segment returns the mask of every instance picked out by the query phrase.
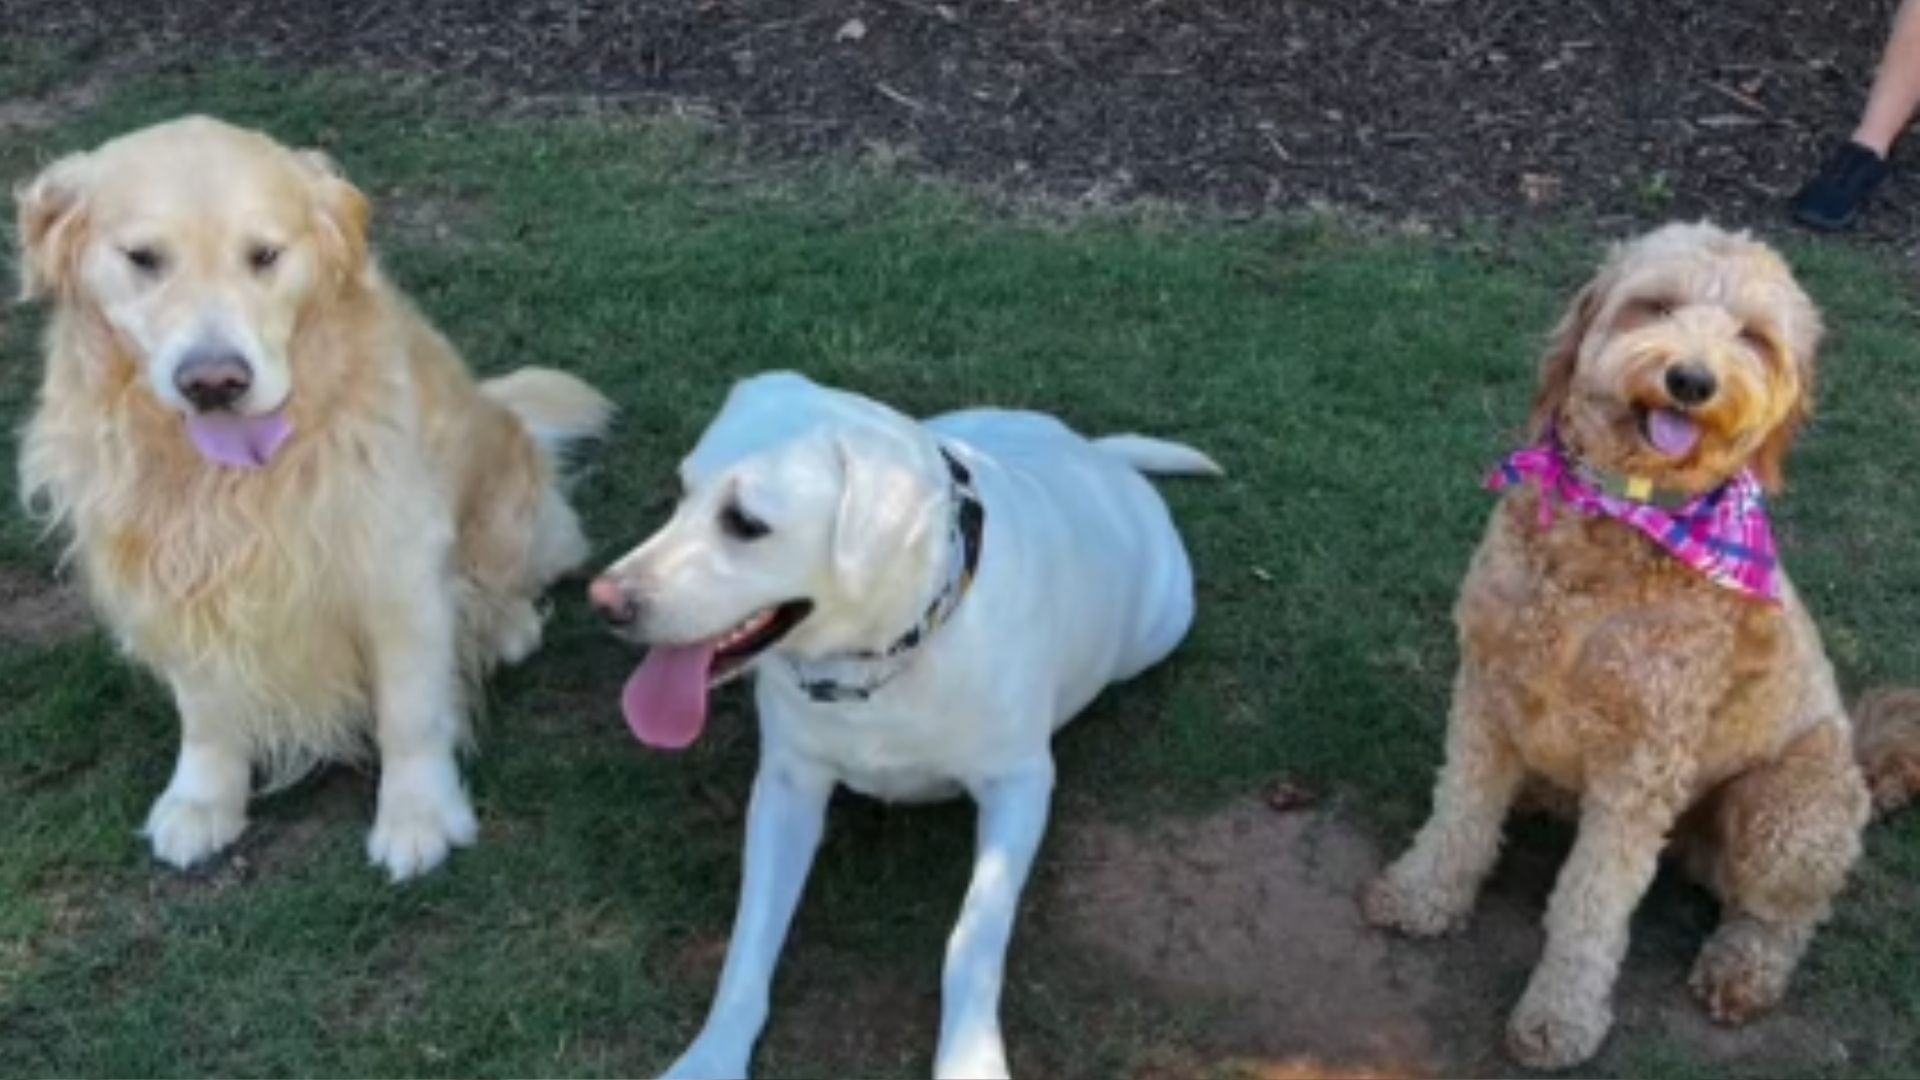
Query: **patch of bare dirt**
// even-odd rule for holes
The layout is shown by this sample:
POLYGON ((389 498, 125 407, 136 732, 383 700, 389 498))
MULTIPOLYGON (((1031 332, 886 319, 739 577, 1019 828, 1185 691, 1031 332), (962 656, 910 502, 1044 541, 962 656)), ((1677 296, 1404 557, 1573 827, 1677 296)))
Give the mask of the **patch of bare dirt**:
POLYGON ((247 828, 230 848, 210 860, 182 872, 156 862, 147 888, 155 895, 210 901, 254 881, 294 873, 317 857, 318 850, 347 836, 356 845, 370 826, 375 797, 369 776, 346 766, 331 766, 288 790, 255 797, 250 803, 247 828))
POLYGON ((6 1001, 14 986, 22 982, 38 961, 48 944, 72 933, 94 915, 95 903, 89 891, 70 883, 59 883, 34 890, 32 898, 40 904, 44 919, 30 934, 0 934, 0 1001, 6 1001))
POLYGON ((96 74, 83 80, 63 85, 43 96, 0 98, 0 134, 21 134, 53 129, 97 105, 104 98, 111 81, 105 74, 96 74))
MULTIPOLYGON (((1564 850, 1564 838, 1523 833, 1482 896, 1471 928, 1459 937, 1422 943, 1386 935, 1363 924, 1354 897, 1384 860, 1374 840, 1330 809, 1277 813, 1261 800, 1246 799, 1208 817, 1133 828, 1095 822, 1062 830, 1059 862, 1050 874, 1049 924, 1074 934, 1079 946, 1104 956, 1162 1001, 1202 1009, 1212 1019, 1196 1044, 1175 1055, 1171 1075, 1507 1075, 1515 1071, 1502 1046, 1506 1015, 1524 984, 1541 946, 1538 922, 1564 850)), ((1670 1045, 1690 1056, 1735 1067, 1834 1066, 1848 1057, 1841 1033, 1803 1013, 1791 997, 1784 1010, 1739 1030, 1717 1027, 1685 991, 1685 973, 1711 919, 1697 918, 1703 898, 1669 882, 1649 898, 1618 990, 1616 1031, 1594 1068, 1626 1068, 1635 1047, 1670 1045)))
POLYGON ((0 642, 37 647, 51 646, 80 637, 89 631, 92 624, 86 601, 76 586, 20 567, 0 564, 0 642))
POLYGON ((867 959, 816 953, 808 957, 806 985, 788 987, 773 1012, 756 1062, 760 1076, 801 1076, 826 1067, 846 1076, 845 1063, 860 1063, 862 1070, 883 1069, 890 1075, 924 1071, 930 1060, 938 1027, 939 1006, 937 981, 918 977, 903 963, 874 963, 867 959))
POLYGON ((1405 955, 1361 922, 1352 894, 1380 864, 1370 841, 1328 813, 1275 813, 1262 803, 1246 801, 1203 821, 1174 823, 1144 832, 1094 824, 1069 837, 1056 901, 1069 913, 1060 924, 1080 928, 1091 946, 1111 954, 1174 997, 1201 999, 1224 1008, 1220 1048, 1267 1059, 1304 1055, 1333 1066, 1371 1065, 1427 1072, 1440 1056, 1439 1037, 1427 1015, 1443 991, 1440 973, 1430 958, 1405 955))
POLYGON ((453 196, 391 188, 383 193, 376 206, 374 228, 385 244, 412 245, 460 250, 468 247, 487 215, 486 207, 474 200, 453 196))
MULTIPOLYGON (((0 0, 0 27, 83 56, 142 55, 186 68, 225 55, 276 65, 347 66, 495 88, 506 102, 533 98, 719 118, 781 154, 873 148, 939 172, 1070 199, 1177 199, 1251 208, 1306 206, 1317 201, 1416 218, 1596 213, 1616 229, 1630 221, 1703 214, 1780 228, 1783 200, 1858 116, 1895 0, 1742 0, 1680 5, 1658 0, 1356 0, 1352 3, 1065 0, 592 0, 526 5, 497 0, 221 0, 0 0)), ((1864 226, 1872 233, 1909 242, 1920 236, 1920 210, 1899 173, 1864 226)))

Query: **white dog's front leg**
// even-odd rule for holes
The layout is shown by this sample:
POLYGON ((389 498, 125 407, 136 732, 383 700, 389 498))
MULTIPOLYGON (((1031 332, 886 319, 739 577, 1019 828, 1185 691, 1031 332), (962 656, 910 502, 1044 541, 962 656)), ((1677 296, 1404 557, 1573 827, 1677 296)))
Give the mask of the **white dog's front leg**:
POLYGON ((776 963, 821 837, 827 805, 835 783, 832 778, 811 768, 770 758, 762 762, 750 798, 741 896, 718 992, 698 1038, 665 1074, 678 1080, 732 1080, 746 1076, 751 1054, 768 1015, 770 985, 776 963))
POLYGON ((979 806, 978 847, 973 874, 959 919, 948 942, 944 974, 941 1031, 935 1063, 936 1078, 985 1078, 1009 1075, 998 1015, 1006 955, 1021 893, 1048 821, 1053 774, 1051 759, 1035 770, 997 779, 973 791, 979 806))
POLYGON ((462 724, 456 667, 454 616, 448 591, 438 587, 413 590, 415 595, 397 596, 377 613, 370 627, 376 688, 376 732, 381 774, 375 823, 368 840, 369 859, 399 881, 431 870, 444 860, 452 847, 473 843, 478 827, 461 781, 455 756, 462 724))
POLYGON ((182 870, 220 851, 238 837, 246 825, 246 807, 251 785, 251 764, 247 740, 242 729, 244 705, 215 690, 187 687, 175 681, 174 690, 182 727, 182 740, 172 780, 152 808, 143 829, 157 858, 182 870))

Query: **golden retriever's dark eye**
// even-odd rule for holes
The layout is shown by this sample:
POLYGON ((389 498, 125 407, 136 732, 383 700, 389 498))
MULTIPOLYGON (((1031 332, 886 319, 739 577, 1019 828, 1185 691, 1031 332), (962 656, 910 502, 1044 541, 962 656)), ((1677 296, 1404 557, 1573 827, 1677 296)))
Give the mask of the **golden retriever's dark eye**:
POLYGON ((1632 298, 1621 305, 1614 319, 1614 330, 1621 332, 1635 331, 1650 326, 1671 316, 1677 306, 1669 299, 1662 296, 1632 298))
POLYGON ((729 503, 721 511, 719 521, 724 532, 732 538, 743 541, 752 541, 765 536, 771 531, 765 523, 747 513, 735 503, 729 503))
POLYGON ((268 245, 256 245, 249 249, 247 257, 249 266, 256 272, 263 272, 269 270, 276 264, 281 252, 280 248, 268 245))
POLYGON ((1745 326, 1740 333, 1740 338, 1743 343, 1763 356, 1768 354, 1772 351, 1773 345, 1772 341, 1764 331, 1754 326, 1745 326))
POLYGON ((142 274, 151 275, 159 273, 165 267, 165 258, 154 247, 138 246, 126 249, 123 253, 131 265, 142 274))

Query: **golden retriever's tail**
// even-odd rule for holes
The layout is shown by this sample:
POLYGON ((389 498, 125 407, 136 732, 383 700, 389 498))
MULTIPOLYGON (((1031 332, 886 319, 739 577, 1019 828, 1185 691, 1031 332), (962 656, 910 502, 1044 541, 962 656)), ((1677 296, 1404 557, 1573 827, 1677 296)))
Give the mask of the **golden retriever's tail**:
POLYGON ((559 371, 538 367, 526 367, 480 384, 482 391, 514 414, 538 443, 551 455, 558 456, 570 443, 603 434, 614 411, 613 403, 581 379, 559 371))
POLYGON ((1225 471, 1203 452, 1182 444, 1135 434, 1119 434, 1092 440, 1096 447, 1119 458, 1141 472, 1152 474, 1200 475, 1220 476, 1225 471))
POLYGON ((1855 704, 1853 719, 1856 756, 1870 790, 1876 814, 1884 814, 1905 805, 1920 793, 1920 691, 1905 689, 1881 689, 1865 695, 1855 704))

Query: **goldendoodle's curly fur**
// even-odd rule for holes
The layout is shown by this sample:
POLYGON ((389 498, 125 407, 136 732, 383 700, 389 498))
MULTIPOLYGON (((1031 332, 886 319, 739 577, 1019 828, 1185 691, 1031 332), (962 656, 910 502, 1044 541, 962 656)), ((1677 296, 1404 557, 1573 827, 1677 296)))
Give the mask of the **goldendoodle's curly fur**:
MULTIPOLYGON (((1723 921, 1699 954, 1690 984, 1716 1020, 1737 1023, 1774 1003, 1858 855, 1871 804, 1900 803, 1920 778, 1920 695, 1876 695, 1850 722, 1812 618, 1784 576, 1778 605, 1757 601, 1706 579, 1622 523, 1557 509, 1542 528, 1537 487, 1522 484, 1504 496, 1472 561, 1455 611, 1462 656, 1432 815, 1407 852, 1367 889, 1362 902, 1370 922, 1418 935, 1460 927, 1496 857, 1508 808, 1526 785, 1545 785, 1578 810, 1578 837, 1548 904, 1545 951, 1508 1025, 1510 1051, 1531 1067, 1569 1067, 1596 1052, 1611 1023, 1611 994, 1633 913, 1667 848, 1723 901, 1723 921)), ((1670 225, 1620 247, 1572 303, 1544 359, 1533 433, 1557 437, 1568 455, 1595 468, 1651 478, 1661 488, 1698 495, 1748 467, 1770 490, 1780 483, 1782 458, 1809 405, 1821 320, 1783 261, 1761 242, 1705 225, 1670 225), (1645 434, 1647 410, 1685 409, 1700 437, 1684 456, 1665 455, 1645 434), (1714 394, 1690 407, 1671 398, 1666 370, 1683 363, 1711 372, 1714 394)))

